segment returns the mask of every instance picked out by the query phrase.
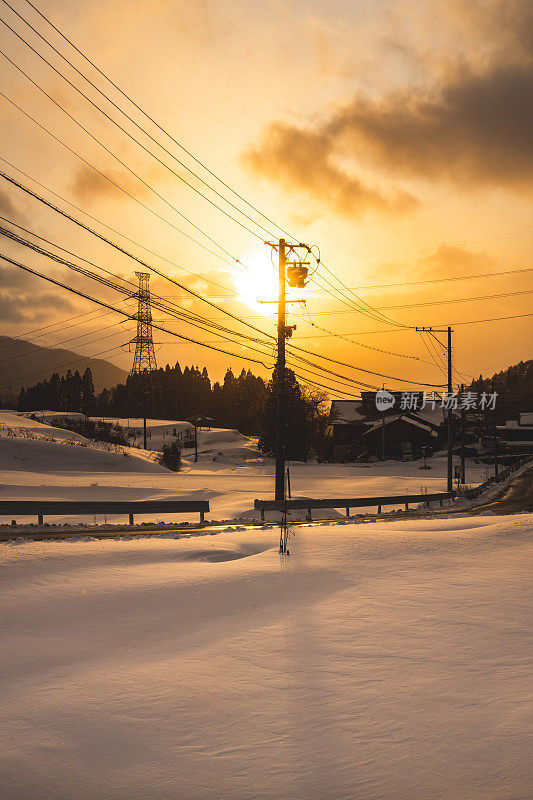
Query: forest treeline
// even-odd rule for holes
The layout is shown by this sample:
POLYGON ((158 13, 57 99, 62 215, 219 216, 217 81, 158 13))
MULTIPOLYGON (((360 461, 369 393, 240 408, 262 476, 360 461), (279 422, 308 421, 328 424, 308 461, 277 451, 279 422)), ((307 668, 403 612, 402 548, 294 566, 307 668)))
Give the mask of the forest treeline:
MULTIPOLYGON (((274 454, 276 393, 275 376, 268 382, 244 369, 237 376, 228 368, 222 382, 211 382, 206 368, 200 369, 196 366, 182 368, 177 362, 173 368, 169 365, 149 373, 129 375, 126 381, 96 394, 90 368, 83 373, 69 371, 63 376, 54 373, 49 380, 40 381, 33 386, 21 389, 17 406, 20 411, 52 410, 57 411, 80 411, 88 416, 118 417, 123 418, 142 417, 146 410, 147 417, 195 422, 208 420, 214 427, 233 428, 246 435, 260 436, 260 448, 267 455, 274 454)), ((295 460, 304 460, 312 454, 320 455, 327 418, 326 397, 323 393, 309 391, 300 386, 291 370, 286 371, 286 422, 287 458, 295 460)))

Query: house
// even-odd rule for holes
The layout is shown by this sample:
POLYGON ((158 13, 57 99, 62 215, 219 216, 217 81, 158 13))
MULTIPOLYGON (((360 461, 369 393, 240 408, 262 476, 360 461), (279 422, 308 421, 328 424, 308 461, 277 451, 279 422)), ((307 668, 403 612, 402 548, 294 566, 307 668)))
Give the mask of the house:
POLYGON ((377 456, 385 459, 408 460, 415 460, 434 450, 438 436, 438 428, 415 414, 407 413, 403 414, 390 415, 373 423, 370 423, 355 445, 355 452, 362 456, 377 456))
POLYGON ((395 402, 393 407, 383 412, 376 409, 375 392, 363 392, 360 400, 335 400, 331 403, 329 424, 327 432, 330 442, 330 456, 333 461, 340 461, 363 457, 371 457, 402 459, 420 458, 425 450, 429 452, 435 449, 443 417, 441 409, 426 409, 429 413, 424 417, 424 411, 400 411, 401 392, 394 393, 395 402))
POLYGON ((516 420, 507 420, 505 425, 498 425, 496 428, 498 438, 504 442, 506 449, 512 450, 529 451, 533 451, 533 413, 529 412, 519 412, 516 420))

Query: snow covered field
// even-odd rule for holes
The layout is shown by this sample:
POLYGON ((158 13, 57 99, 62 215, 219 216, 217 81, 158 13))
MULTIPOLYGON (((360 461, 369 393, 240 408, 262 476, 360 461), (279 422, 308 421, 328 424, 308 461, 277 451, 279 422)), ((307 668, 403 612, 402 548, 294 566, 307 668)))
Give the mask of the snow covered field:
MULTIPOLYGON (((274 466, 271 460, 260 459, 254 441, 233 430, 200 430, 200 454, 198 463, 194 463, 191 453, 185 450, 183 470, 176 474, 153 463, 153 453, 130 449, 128 456, 58 443, 7 437, 0 429, 0 499, 38 499, 61 500, 90 499, 99 500, 174 499, 185 498, 210 500, 212 512, 205 518, 213 520, 231 520, 243 516, 248 520, 256 516, 252 511, 254 498, 268 499, 273 496, 274 466)), ((290 465, 292 495, 302 497, 351 497, 413 493, 420 493, 424 487, 430 492, 446 490, 446 457, 439 455, 430 460, 431 470, 419 470, 420 462, 390 462, 370 464, 336 464, 298 463, 290 465)), ((467 461, 467 478, 475 485, 484 479, 488 470, 487 466, 467 461)), ((12 412, 0 411, 0 424, 7 419, 11 425, 29 423, 12 412)), ((56 428, 30 421, 38 435, 56 437, 56 428)), ((83 518, 54 517, 47 521, 55 523, 76 522, 83 518)), ((164 515, 167 522, 184 521, 183 515, 164 515)), ((109 517, 106 521, 124 523, 124 517, 109 517)), ((84 438, 62 430, 64 438, 84 438)), ((0 518, 0 523, 9 523, 10 519, 0 518)), ((94 523, 93 517, 84 519, 88 523, 94 523)))
POLYGON ((533 796, 533 778, 528 740, 531 731, 530 658, 532 513, 506 517, 467 517, 298 528, 290 542, 291 557, 279 557, 275 531, 250 531, 180 538, 2 544, 2 747, 3 796, 8 800, 124 800, 271 800, 524 800, 533 796))

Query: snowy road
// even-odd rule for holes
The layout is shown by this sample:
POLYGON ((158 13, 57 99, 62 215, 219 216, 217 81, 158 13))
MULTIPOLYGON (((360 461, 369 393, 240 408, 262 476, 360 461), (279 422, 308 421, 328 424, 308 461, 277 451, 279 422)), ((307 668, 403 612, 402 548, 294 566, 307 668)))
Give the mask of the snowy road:
POLYGON ((2 572, 2 668, 3 680, 1 760, 5 800, 124 800, 389 800, 525 800, 533 795, 533 775, 529 758, 531 642, 529 636, 532 514, 509 517, 467 517, 297 529, 289 559, 279 560, 276 532, 246 532, 176 539, 8 544, 0 546, 2 572))

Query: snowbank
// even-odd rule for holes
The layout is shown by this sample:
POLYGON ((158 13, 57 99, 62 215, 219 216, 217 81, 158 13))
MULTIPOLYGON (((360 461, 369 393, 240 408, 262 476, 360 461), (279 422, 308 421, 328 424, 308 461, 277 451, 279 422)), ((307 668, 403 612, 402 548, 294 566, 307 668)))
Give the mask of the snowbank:
MULTIPOLYGON (((52 473, 64 475, 66 481, 71 473, 161 473, 168 474, 168 470, 152 461, 134 456, 129 453, 116 453, 72 444, 32 439, 0 437, 0 479, 3 471, 20 471, 32 473, 52 473)), ((27 487, 27 500, 32 498, 32 491, 27 487)))

